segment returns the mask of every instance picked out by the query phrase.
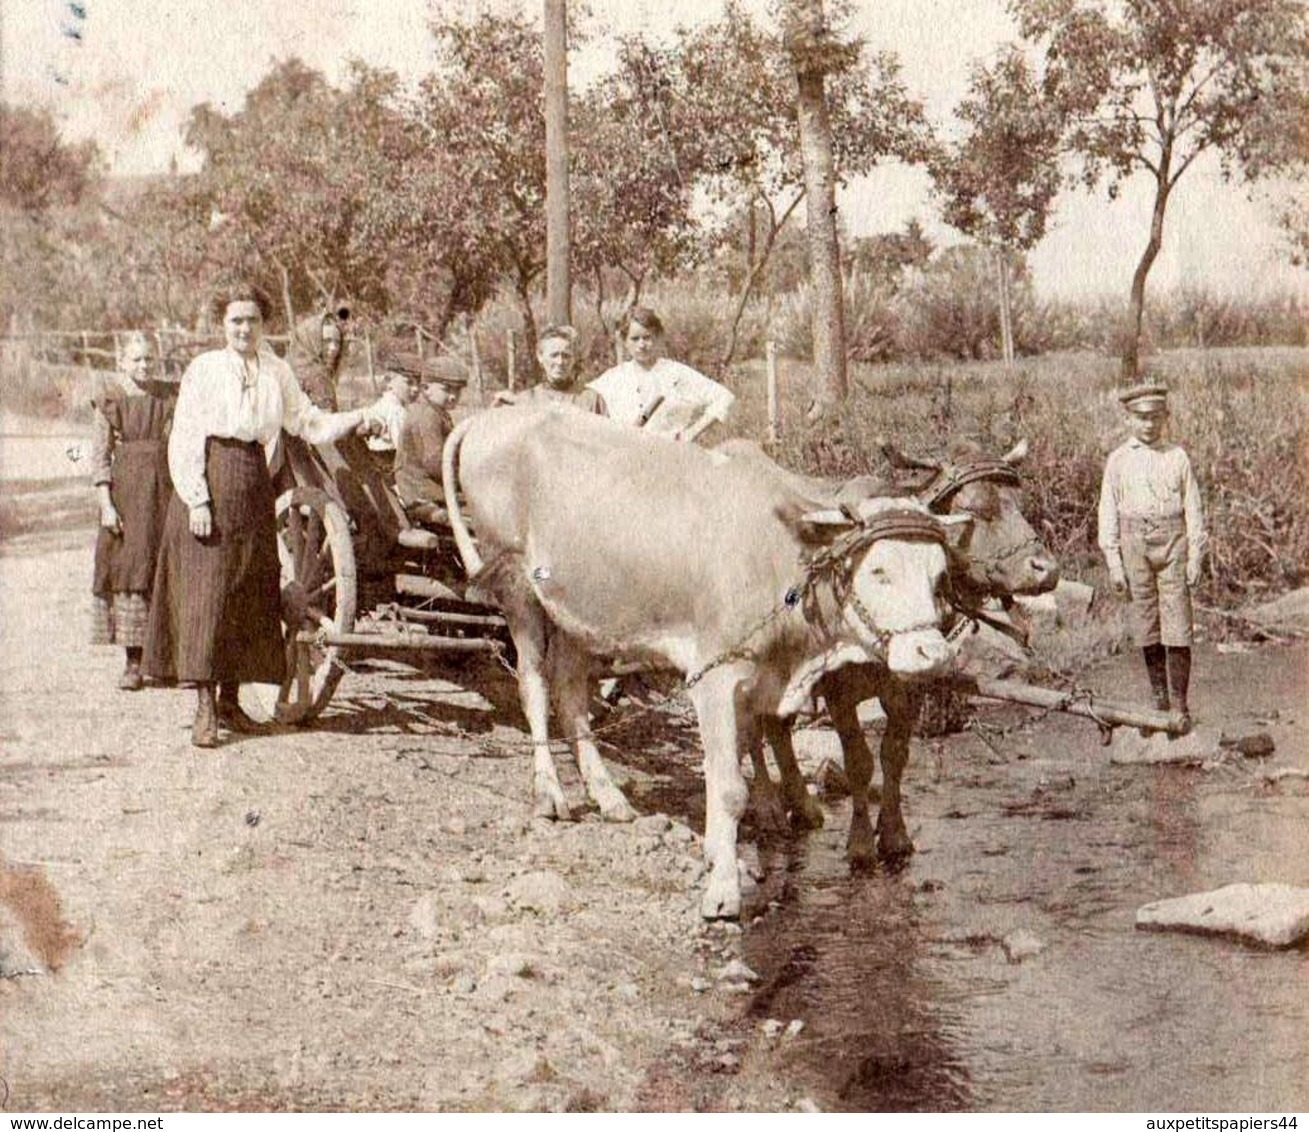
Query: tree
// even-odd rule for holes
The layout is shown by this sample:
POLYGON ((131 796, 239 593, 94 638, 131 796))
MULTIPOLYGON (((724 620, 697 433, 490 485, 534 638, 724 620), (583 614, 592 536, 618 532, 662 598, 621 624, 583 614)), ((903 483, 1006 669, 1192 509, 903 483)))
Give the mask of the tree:
POLYGON ((0 207, 16 209, 30 215, 39 215, 54 206, 77 204, 96 184, 101 172, 102 158, 93 141, 70 144, 61 139, 56 119, 46 110, 15 106, 0 101, 0 207))
POLYGON ((1181 177, 1205 152, 1218 153, 1224 174, 1257 177, 1267 170, 1255 148, 1262 116, 1303 98, 1305 69, 1309 62, 1309 33, 1303 0, 1065 0, 1009 0, 1024 39, 1045 45, 1045 94, 1070 116, 1068 144, 1081 157, 1083 178, 1089 187, 1107 178, 1110 197, 1115 196, 1125 178, 1142 171, 1154 181, 1154 191, 1149 236, 1133 276, 1122 363, 1126 379, 1139 373, 1146 281, 1162 245, 1164 221, 1169 200, 1181 177))
POLYGON ((626 307, 638 303, 646 280, 690 267, 698 260, 705 242, 702 225, 694 210, 694 190, 705 172, 705 147, 699 130, 688 129, 689 117, 682 109, 676 53, 671 49, 654 47, 636 36, 620 41, 615 70, 592 85, 579 100, 573 115, 574 258, 580 271, 592 278, 597 309, 603 323, 606 267, 616 269, 627 282, 626 307))
POLYGON ((522 312, 529 342, 535 339, 536 327, 531 305, 532 287, 545 266, 545 134, 541 32, 521 17, 487 14, 465 21, 440 16, 431 24, 438 51, 438 70, 422 82, 416 110, 429 147, 443 151, 459 171, 460 189, 455 205, 461 227, 477 224, 481 253, 512 286, 522 312))
MULTIPOLYGON (((740 317, 766 267, 779 233, 806 196, 798 122, 797 83, 793 57, 784 48, 781 36, 757 23, 736 0, 728 0, 719 20, 678 36, 680 110, 689 120, 685 129, 699 133, 704 150, 704 184, 711 197, 736 207, 747 206, 746 267, 729 337, 719 364, 726 366, 733 356, 740 317)), ((850 65, 827 75, 824 87, 833 151, 833 177, 838 187, 867 172, 889 155, 911 163, 925 161, 932 139, 921 104, 910 96, 901 79, 898 61, 888 53, 870 53, 862 44, 852 44, 850 65)))
POLYGON ((403 131, 402 122, 382 104, 394 90, 394 78, 356 66, 346 90, 330 87, 323 75, 294 58, 279 62, 247 96, 241 110, 229 117, 207 103, 193 109, 186 138, 205 158, 197 188, 207 194, 211 205, 209 251, 219 270, 252 274, 282 296, 288 322, 294 321, 295 311, 347 296, 360 306, 385 310, 386 249, 361 236, 360 227, 375 187, 368 170, 382 166, 378 159, 389 143, 376 129, 403 131))
POLYGON ((859 46, 840 42, 828 22, 822 0, 793 0, 785 10, 783 41, 794 71, 797 94, 797 123, 807 205, 807 230, 810 255, 814 357, 819 383, 816 406, 832 405, 847 398, 848 390, 841 268, 836 219, 836 176, 832 129, 826 97, 827 77, 850 69, 858 59, 859 46))
POLYGON ((1045 100, 1022 52, 1012 47, 1002 53, 992 66, 974 66, 968 96, 956 107, 956 116, 966 129, 961 139, 938 154, 930 166, 937 194, 943 199, 943 215, 948 224, 995 250, 999 280, 999 300, 1003 355, 1008 364, 1014 361, 1014 339, 1010 283, 1013 252, 1030 250, 1045 234, 1049 212, 1061 184, 1059 164, 1063 125, 1056 108, 1045 100))

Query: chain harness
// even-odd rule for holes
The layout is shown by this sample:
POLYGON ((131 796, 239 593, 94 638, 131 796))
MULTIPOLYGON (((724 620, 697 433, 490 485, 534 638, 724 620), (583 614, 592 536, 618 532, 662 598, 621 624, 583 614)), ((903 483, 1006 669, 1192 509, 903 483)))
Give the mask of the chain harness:
POLYGON ((946 539, 943 526, 929 514, 917 510, 901 509, 881 512, 864 521, 844 507, 845 514, 857 525, 803 561, 803 574, 799 584, 788 588, 781 602, 772 607, 734 646, 717 655, 686 678, 685 688, 695 687, 710 671, 736 660, 753 659, 758 655, 749 644, 761 631, 788 611, 801 607, 807 613, 817 615, 817 590, 821 583, 828 584, 840 605, 848 604, 861 626, 877 643, 879 649, 886 654, 893 637, 937 627, 936 620, 926 621, 895 631, 888 631, 880 627, 853 587, 853 562, 876 542, 884 539, 929 542, 945 547, 946 539))

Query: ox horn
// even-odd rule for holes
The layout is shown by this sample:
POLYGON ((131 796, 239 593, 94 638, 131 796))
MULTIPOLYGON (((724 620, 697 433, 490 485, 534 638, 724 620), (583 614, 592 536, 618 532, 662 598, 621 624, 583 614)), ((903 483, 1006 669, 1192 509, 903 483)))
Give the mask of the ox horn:
POLYGON ((877 444, 890 465, 894 468, 900 470, 939 470, 939 463, 923 458, 915 457, 907 454, 895 446, 887 438, 878 438, 877 444))
POLYGON ((1004 463, 1012 466, 1016 466, 1022 463, 1027 457, 1029 453, 1029 445, 1026 438, 1021 438, 1012 449, 1001 458, 1004 463))

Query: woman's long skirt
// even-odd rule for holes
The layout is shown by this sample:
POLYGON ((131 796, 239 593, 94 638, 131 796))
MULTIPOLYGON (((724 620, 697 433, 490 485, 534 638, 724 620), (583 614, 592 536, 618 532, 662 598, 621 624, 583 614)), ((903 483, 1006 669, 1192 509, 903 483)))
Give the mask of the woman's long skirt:
POLYGON ((280 569, 277 551, 275 498, 263 450, 258 443, 210 437, 206 447, 206 471, 214 528, 209 538, 197 539, 189 529, 189 509, 175 493, 171 500, 158 562, 145 657, 145 670, 155 678, 191 682, 281 682, 286 664, 280 613, 280 569))

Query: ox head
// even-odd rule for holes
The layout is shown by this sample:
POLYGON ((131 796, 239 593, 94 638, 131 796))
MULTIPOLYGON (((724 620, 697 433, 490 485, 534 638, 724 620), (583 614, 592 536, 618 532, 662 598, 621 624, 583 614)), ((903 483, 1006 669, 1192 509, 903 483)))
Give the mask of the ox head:
POLYGON ((924 473, 916 489, 918 497, 936 516, 967 515, 973 521, 952 544, 951 571, 956 587, 984 598, 1045 593, 1056 586, 1060 577, 1057 563, 1020 510, 1017 467, 1028 454, 1025 439, 998 460, 985 458, 970 450, 954 461, 943 462, 908 456, 884 442, 881 448, 894 469, 924 473))
POLYGON ((805 542, 823 546, 808 563, 809 579, 829 581, 840 609, 845 638, 853 638, 864 652, 883 661, 893 674, 906 678, 931 677, 951 665, 955 652, 940 630, 949 610, 946 600, 947 575, 946 526, 968 524, 967 518, 939 520, 914 500, 875 498, 838 510, 811 512, 798 519, 797 528, 805 542))

